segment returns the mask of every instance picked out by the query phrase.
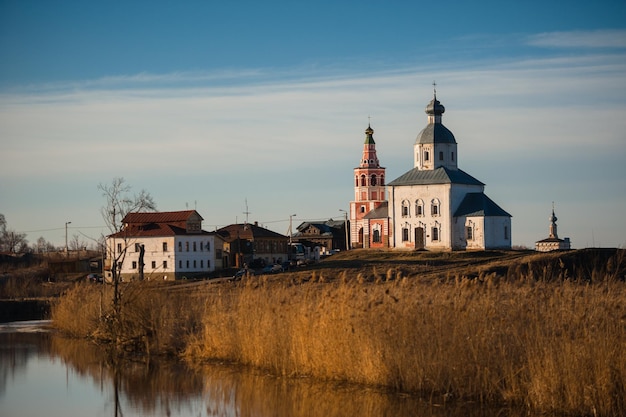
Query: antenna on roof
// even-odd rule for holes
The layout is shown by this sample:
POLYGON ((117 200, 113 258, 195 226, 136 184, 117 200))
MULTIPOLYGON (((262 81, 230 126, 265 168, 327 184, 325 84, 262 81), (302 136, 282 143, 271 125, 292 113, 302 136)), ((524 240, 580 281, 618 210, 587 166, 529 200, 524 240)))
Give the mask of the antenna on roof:
POLYGON ((246 209, 247 210, 242 213, 246 215, 246 222, 245 222, 247 225, 248 221, 248 215, 252 213, 248 211, 248 207, 247 198, 245 200, 246 209))

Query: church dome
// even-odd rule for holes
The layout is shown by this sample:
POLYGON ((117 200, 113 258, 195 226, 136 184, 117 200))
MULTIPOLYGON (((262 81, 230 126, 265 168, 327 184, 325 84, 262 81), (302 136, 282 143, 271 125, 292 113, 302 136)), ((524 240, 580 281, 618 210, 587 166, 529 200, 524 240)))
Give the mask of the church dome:
POLYGON ((431 123, 426 126, 417 136, 415 144, 443 143, 451 143, 455 144, 457 143, 453 134, 450 130, 446 128, 443 124, 439 123, 431 123))
POLYGON ((445 107, 434 97, 427 106, 425 112, 429 115, 440 115, 444 113, 445 111, 445 107))

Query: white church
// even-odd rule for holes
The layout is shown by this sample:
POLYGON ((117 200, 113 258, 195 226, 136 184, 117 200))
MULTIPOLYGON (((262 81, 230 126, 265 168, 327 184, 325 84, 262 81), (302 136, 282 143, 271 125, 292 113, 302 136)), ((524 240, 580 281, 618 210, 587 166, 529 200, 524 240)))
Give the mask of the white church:
MULTIPOLYGON (((379 240, 387 242, 389 247, 419 250, 470 250, 511 249, 511 215, 484 194, 485 184, 458 168, 457 143, 454 134, 441 123, 445 108, 437 99, 435 90, 433 99, 426 107, 428 124, 418 135, 413 148, 414 167, 387 184, 387 202, 386 206, 389 226, 388 235, 379 240)), ((368 213, 358 213, 354 201, 351 205, 351 232, 352 242, 359 241, 359 247, 368 247, 367 239, 362 243, 364 232, 358 229, 363 225, 363 217, 368 218, 368 213)), ((363 185, 355 180, 355 195, 362 193, 363 185)), ((365 142, 373 147, 373 135, 365 142)), ((379 213, 381 204, 376 204, 379 213)))

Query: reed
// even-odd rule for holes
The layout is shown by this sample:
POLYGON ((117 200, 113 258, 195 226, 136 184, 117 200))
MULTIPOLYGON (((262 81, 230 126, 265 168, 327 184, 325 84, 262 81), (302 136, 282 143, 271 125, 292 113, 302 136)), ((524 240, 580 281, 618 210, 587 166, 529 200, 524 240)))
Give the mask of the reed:
POLYGON ((69 333, 107 340, 120 340, 130 349, 152 353, 179 353, 192 363, 211 359, 245 364, 285 376, 310 376, 324 380, 345 381, 389 388, 401 392, 418 393, 438 403, 469 399, 487 404, 516 404, 544 412, 599 416, 626 415, 626 284, 624 280, 624 250, 611 257, 583 258, 589 253, 534 255, 477 265, 468 262, 469 254, 458 256, 428 254, 429 267, 422 263, 411 266, 409 255, 383 270, 382 263, 370 266, 357 259, 345 261, 346 269, 323 268, 271 277, 246 277, 240 282, 189 287, 185 290, 146 282, 124 285, 121 312, 116 322, 110 320, 110 289, 103 289, 103 312, 97 308, 100 298, 93 285, 76 286, 52 310, 54 322, 69 333), (449 262, 459 263, 460 267, 449 269, 449 262))
POLYGON ((358 277, 347 278, 325 284, 315 283, 296 284, 249 281, 238 290, 207 295, 202 332, 190 341, 186 354, 190 358, 220 359, 261 367, 282 375, 309 375, 319 378, 385 386, 401 391, 420 393, 434 399, 469 399, 489 403, 519 403, 535 409, 573 414, 616 415, 626 412, 624 401, 626 374, 625 288, 623 283, 611 282, 595 285, 537 282, 531 285, 524 279, 513 282, 498 280, 494 275, 472 280, 459 277, 452 282, 427 284, 408 277, 376 283, 359 283, 358 277))

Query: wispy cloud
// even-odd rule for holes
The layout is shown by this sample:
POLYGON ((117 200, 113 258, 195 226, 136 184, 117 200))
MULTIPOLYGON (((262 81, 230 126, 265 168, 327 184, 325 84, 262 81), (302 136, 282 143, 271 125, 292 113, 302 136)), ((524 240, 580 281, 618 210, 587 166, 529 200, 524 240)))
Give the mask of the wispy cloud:
POLYGON ((549 32, 533 35, 528 38, 528 43, 534 46, 556 48, 626 48, 626 30, 597 30, 595 31, 579 31, 557 32, 549 32))

